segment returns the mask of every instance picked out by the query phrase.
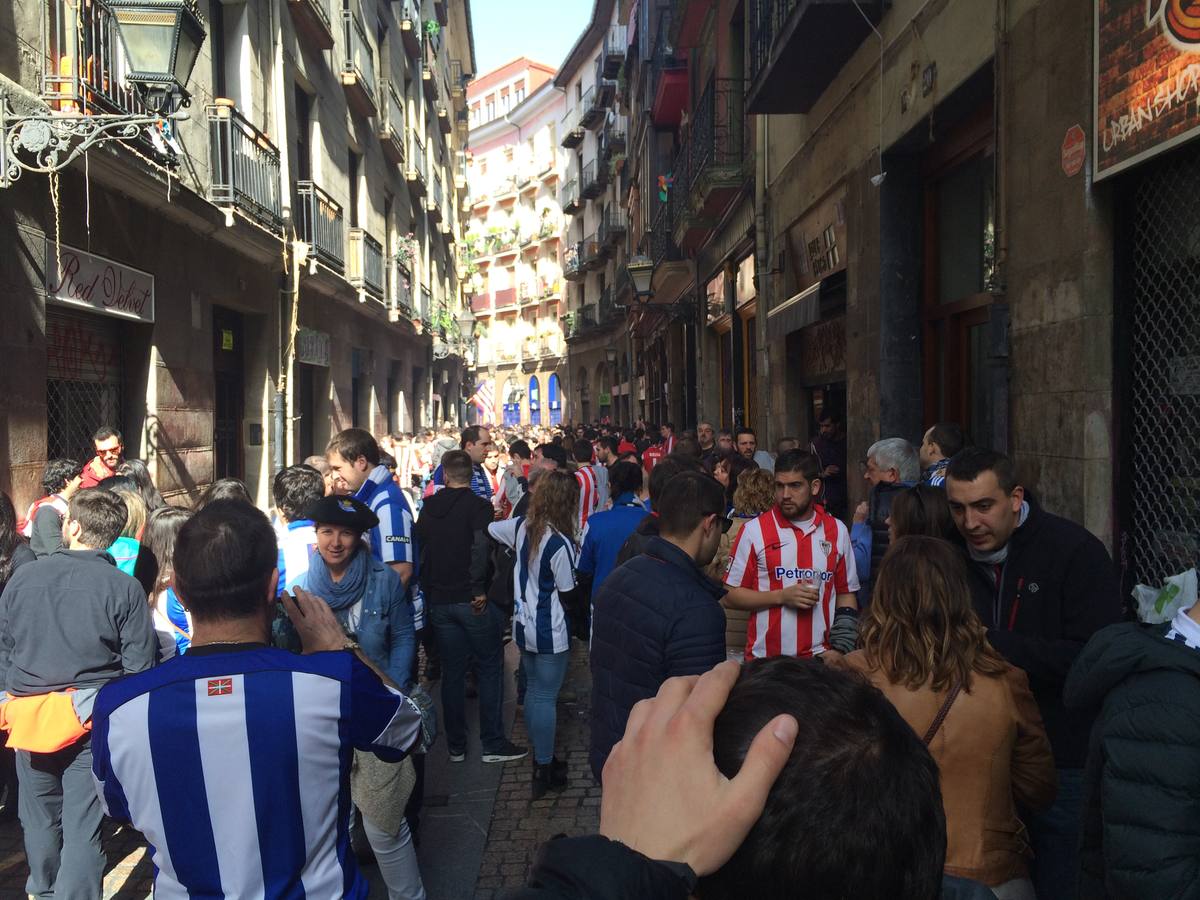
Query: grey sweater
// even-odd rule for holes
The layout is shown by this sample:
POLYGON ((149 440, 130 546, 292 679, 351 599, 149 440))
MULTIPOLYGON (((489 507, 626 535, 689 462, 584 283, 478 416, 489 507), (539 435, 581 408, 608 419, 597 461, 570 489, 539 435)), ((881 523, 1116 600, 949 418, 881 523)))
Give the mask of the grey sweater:
POLYGON ((0 599, 0 686, 15 696, 34 695, 69 688, 99 687, 125 673, 141 672, 154 664, 157 643, 148 602, 139 582, 117 570, 111 557, 103 550, 61 550, 41 560, 21 566, 10 579, 0 599))

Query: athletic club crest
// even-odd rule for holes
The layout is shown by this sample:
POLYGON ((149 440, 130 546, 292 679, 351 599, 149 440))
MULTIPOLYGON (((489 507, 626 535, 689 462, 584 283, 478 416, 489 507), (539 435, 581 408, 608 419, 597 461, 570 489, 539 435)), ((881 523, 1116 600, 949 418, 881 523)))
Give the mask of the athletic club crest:
POLYGON ((828 555, 832 552, 832 545, 830 541, 826 540, 822 540, 818 543, 823 554, 828 555))

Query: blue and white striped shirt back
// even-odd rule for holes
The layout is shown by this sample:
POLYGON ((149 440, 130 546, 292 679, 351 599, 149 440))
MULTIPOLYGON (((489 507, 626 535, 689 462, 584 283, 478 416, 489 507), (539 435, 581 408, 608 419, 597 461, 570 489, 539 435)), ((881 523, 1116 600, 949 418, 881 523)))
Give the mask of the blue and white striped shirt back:
POLYGON ((535 548, 529 539, 524 516, 492 523, 488 529, 492 537, 515 550, 513 638, 520 649, 538 653, 560 653, 569 649, 569 631, 560 594, 575 588, 576 549, 572 541, 548 526, 535 548))
POLYGON ((406 496, 395 483, 389 470, 384 465, 377 465, 355 495, 355 499, 367 504, 379 519, 379 524, 369 532, 371 550, 375 558, 385 563, 414 562, 417 554, 412 539, 413 515, 406 496))
POLYGON ((93 716, 93 772, 106 814, 139 829, 150 843, 156 870, 155 900, 203 897, 319 898, 366 898, 368 891, 349 847, 349 775, 353 748, 367 750, 394 762, 402 758, 420 736, 420 712, 411 701, 387 687, 358 659, 349 653, 321 653, 299 656, 272 647, 219 653, 192 653, 107 685, 98 695, 93 716))

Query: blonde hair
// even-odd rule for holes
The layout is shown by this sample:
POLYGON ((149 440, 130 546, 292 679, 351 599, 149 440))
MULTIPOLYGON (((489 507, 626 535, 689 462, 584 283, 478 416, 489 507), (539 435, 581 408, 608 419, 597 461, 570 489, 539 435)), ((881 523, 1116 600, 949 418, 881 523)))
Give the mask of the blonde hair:
POLYGON ((146 506, 140 495, 134 490, 123 487, 113 488, 113 493, 120 497, 127 509, 127 517, 125 526, 120 536, 140 540, 140 536, 146 524, 147 512, 146 506))
POLYGON ((570 540, 574 541, 578 515, 579 485, 574 475, 551 469, 538 478, 536 489, 532 492, 526 522, 526 529, 531 548, 538 546, 547 528, 551 528, 570 540))
POLYGON ((947 541, 927 536, 912 535, 900 538, 891 545, 881 565, 861 631, 861 646, 870 665, 883 671, 890 681, 915 690, 928 684, 937 692, 959 682, 969 691, 973 673, 991 676, 1002 674, 1008 665, 987 641, 986 630, 972 607, 967 574, 961 554, 947 541))
POLYGON ((774 483, 773 474, 765 469, 754 468, 742 471, 737 478, 737 485, 733 494, 733 508, 735 512, 743 515, 756 516, 770 509, 775 503, 774 483))

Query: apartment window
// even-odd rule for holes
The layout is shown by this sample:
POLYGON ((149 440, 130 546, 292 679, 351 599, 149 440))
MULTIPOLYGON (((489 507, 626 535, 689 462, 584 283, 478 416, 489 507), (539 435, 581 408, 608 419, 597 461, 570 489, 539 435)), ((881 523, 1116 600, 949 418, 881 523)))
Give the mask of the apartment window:
POLYGON ((582 101, 583 92, 582 83, 581 81, 576 83, 575 87, 576 89, 576 101, 578 102, 582 101))
POLYGON ((504 148, 504 158, 506 163, 512 163, 514 156, 514 149, 510 146, 504 148))
POLYGON ((494 96, 489 96, 485 102, 485 122, 493 120, 496 116, 495 107, 495 100, 494 96))
POLYGON ((296 168, 298 180, 311 180, 312 176, 311 134, 312 130, 311 115, 311 99, 301 86, 295 85, 295 101, 297 125, 296 134, 296 168))
POLYGON ((360 156, 351 150, 348 155, 349 214, 349 227, 359 227, 359 194, 360 156))
POLYGON ((514 92, 514 105, 519 105, 525 98, 525 88, 523 84, 515 87, 514 92))
POLYGON ((510 109, 510 95, 508 91, 503 91, 500 96, 500 111, 501 115, 506 115, 510 109))

